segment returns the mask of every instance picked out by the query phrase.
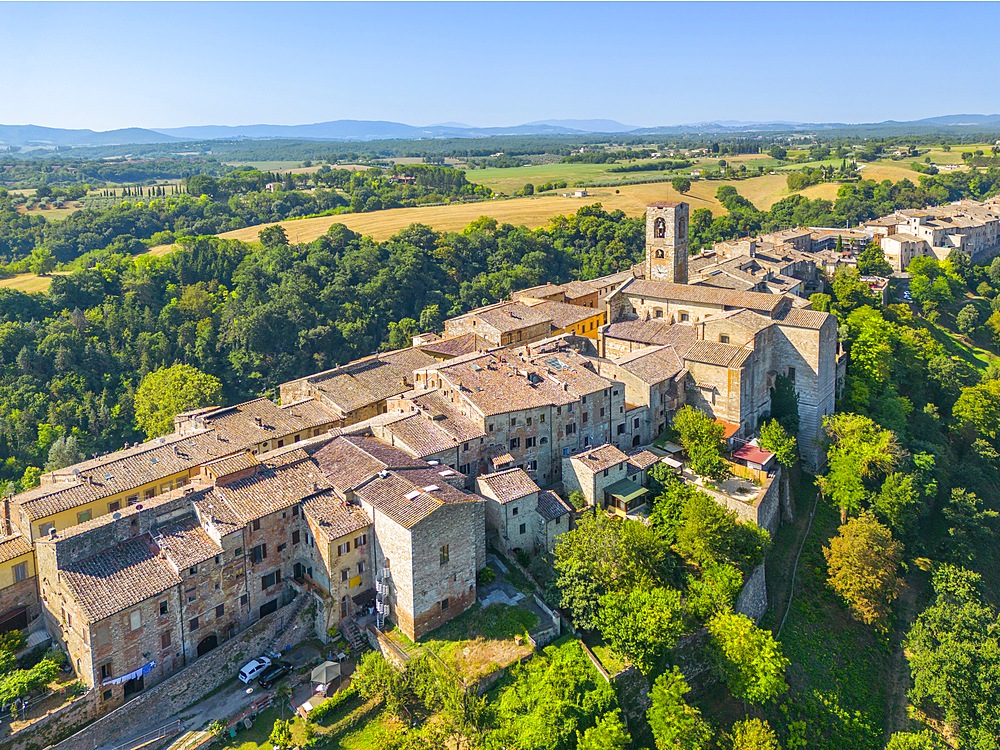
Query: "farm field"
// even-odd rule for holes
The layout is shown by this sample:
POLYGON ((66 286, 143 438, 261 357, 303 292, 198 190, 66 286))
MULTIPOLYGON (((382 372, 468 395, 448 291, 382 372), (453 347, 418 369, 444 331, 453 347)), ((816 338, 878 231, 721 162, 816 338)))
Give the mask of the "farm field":
MULTIPOLYGON (((0 279, 0 288, 7 288, 28 293, 44 292, 48 290, 52 280, 52 275, 47 276, 39 276, 29 273, 23 273, 4 279, 0 279)), ((61 275, 61 272, 55 272, 53 275, 61 275)))
MULTIPOLYGON (((671 188, 670 183, 654 183, 589 189, 587 198, 570 198, 555 194, 466 204, 392 209, 369 213, 345 214, 281 222, 291 242, 309 242, 324 234, 333 223, 340 223, 355 231, 383 241, 413 223, 422 223, 442 231, 458 231, 481 216, 489 216, 500 221, 536 228, 547 224, 553 217, 575 212, 582 206, 601 203, 606 210, 622 210, 629 215, 638 215, 644 212, 648 203, 658 200, 687 200, 693 208, 709 208, 716 215, 725 214, 725 210, 714 196, 720 186, 730 184, 761 209, 767 209, 776 202, 790 194, 786 186, 786 175, 778 174, 738 181, 695 181, 689 194, 682 196, 671 188)), ((801 193, 809 198, 835 198, 838 184, 822 184, 809 187, 801 193)), ((221 237, 249 242, 255 241, 264 224, 223 233, 221 237)), ((169 252, 171 246, 158 246, 149 251, 158 256, 169 252)))

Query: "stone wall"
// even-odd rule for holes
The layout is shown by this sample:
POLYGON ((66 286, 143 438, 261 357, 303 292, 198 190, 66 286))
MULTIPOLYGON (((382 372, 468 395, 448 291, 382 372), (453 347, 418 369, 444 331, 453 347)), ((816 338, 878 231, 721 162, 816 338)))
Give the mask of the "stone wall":
POLYGON ((780 496, 782 483, 781 478, 781 469, 777 473, 768 479, 757 499, 752 503, 745 502, 722 492, 718 492, 706 487, 698 486, 697 489, 704 492, 718 504, 736 513, 739 520, 752 523, 766 529, 772 536, 776 534, 781 520, 780 496))
POLYGON ((199 659, 56 745, 52 750, 89 750, 101 746, 111 738, 128 736, 147 727, 151 728, 186 707, 197 702, 236 676, 238 670, 245 662, 266 650, 275 649, 279 651, 311 634, 313 625, 304 623, 294 628, 292 620, 306 619, 312 614, 310 609, 300 610, 301 596, 295 603, 267 616, 229 641, 199 659))
POLYGON ((6 750, 37 750, 48 746, 74 729, 91 720, 97 711, 94 691, 89 691, 12 735, 2 737, 0 744, 6 750))
POLYGON ((737 598, 735 611, 746 615, 758 623, 767 609, 768 605, 766 586, 765 566, 762 562, 754 570, 745 583, 737 598))

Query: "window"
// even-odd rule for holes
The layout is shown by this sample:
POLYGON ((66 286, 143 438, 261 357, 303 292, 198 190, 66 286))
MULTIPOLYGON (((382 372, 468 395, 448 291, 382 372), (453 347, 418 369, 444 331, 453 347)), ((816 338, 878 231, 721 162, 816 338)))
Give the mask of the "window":
POLYGON ((544 413, 539 415, 539 422, 541 423, 545 423, 545 415, 544 413))
POLYGON ((512 516, 517 516, 519 508, 516 506, 515 505, 512 509, 512 516))
POLYGON ((442 545, 439 550, 439 564, 442 566, 449 562, 450 552, 449 545, 442 545))
POLYGON ((510 424, 512 427, 517 425, 517 419, 516 417, 512 417, 510 420, 510 424))
POLYGON ((281 580, 281 572, 280 569, 262 576, 261 581, 262 589, 267 589, 278 584, 281 580))
POLYGON ((126 504, 129 506, 136 504, 139 500, 139 494, 134 494, 126 497, 126 504))
POLYGON ((520 437, 516 437, 509 440, 509 446, 511 449, 520 447, 520 437))
POLYGON ((585 412, 582 415, 582 423, 585 424, 587 423, 589 418, 589 414, 585 412))
POLYGON ((634 418, 633 423, 633 428, 638 430, 639 426, 639 422, 640 422, 639 418, 634 418))
POLYGON ((15 583, 23 581, 27 578, 27 568, 26 563, 20 563, 12 567, 12 570, 15 583))
POLYGON ((566 425, 566 435, 571 435, 576 434, 576 423, 570 423, 566 425))
POLYGON ((294 530, 291 537, 293 545, 298 545, 301 539, 300 530, 294 530))
POLYGON ((600 417, 602 417, 602 419, 605 415, 605 407, 601 407, 600 410, 600 417))
POLYGON ((162 485, 161 484, 160 491, 161 493, 165 493, 170 491, 172 488, 172 483, 166 483, 162 485))
POLYGON ((567 413, 573 413, 574 409, 573 410, 574 404, 570 402, 567 406, 567 413))
POLYGON ((225 604, 221 604, 216 607, 215 614, 216 618, 222 618, 225 613, 225 604))
POLYGON ((794 367, 788 367, 787 377, 792 382, 790 383, 795 384, 796 372, 794 367))
POLYGON ((100 669, 101 681, 109 679, 113 676, 113 671, 111 661, 101 665, 100 669))
POLYGON ((199 619, 198 617, 193 617, 189 622, 189 630, 194 631, 198 630, 200 626, 199 619))
POLYGON ((607 477, 609 473, 609 469, 604 469, 603 472, 603 477, 607 477))
POLYGON ((243 554, 243 547, 239 547, 234 550, 234 557, 238 558, 239 557, 243 554))
POLYGON ((358 575, 362 575, 364 573, 365 569, 365 565, 364 561, 362 561, 357 564, 358 574, 358 575))
POLYGON ((449 606, 449 600, 450 599, 446 598, 442 600, 441 601, 441 610, 444 611, 448 610, 449 606))
POLYGON ((283 543, 279 544, 277 548, 277 552, 280 553, 284 551, 287 547, 287 544, 283 543))
POLYGON ((625 433, 626 429, 626 425, 623 423, 617 426, 617 433, 618 435, 622 435, 625 433))
POLYGON ((345 569, 347 568, 341 570, 341 582, 345 582, 349 580, 350 574, 349 569, 345 569))
POLYGON ((467 463, 463 464, 459 467, 459 471, 463 474, 469 474, 471 471, 471 465, 467 463))
POLYGON ((102 695, 102 699, 105 701, 109 701, 111 700, 113 695, 113 691, 111 689, 107 689, 102 695))
POLYGON ((121 505, 120 501, 113 501, 108 504, 108 512, 111 513, 116 512, 120 510, 121 505))
POLYGON ((241 596, 240 601, 241 606, 245 607, 248 603, 248 595, 245 594, 241 596))
POLYGON ((527 426, 531 426, 532 424, 532 417, 528 416, 526 419, 526 424, 527 426))
POLYGON ((489 432, 493 432, 494 430, 494 426, 493 424, 489 424, 488 426, 488 430, 489 432))
POLYGON ((159 614, 162 616, 168 613, 168 600, 162 600, 159 604, 159 614))
POLYGON ((544 436, 540 438, 540 444, 543 445, 547 444, 549 442, 548 437, 544 436))
POLYGON ((587 398, 584 394, 584 396, 582 396, 581 401, 582 404, 586 404, 587 402, 587 398))
POLYGON ((337 555, 340 556, 344 555, 350 552, 351 547, 349 542, 345 542, 337 545, 337 555))
POLYGON ((256 546, 250 550, 250 558, 252 563, 258 563, 267 558, 267 544, 262 544, 256 546))
POLYGON ((521 523, 519 527, 519 534, 523 535, 526 531, 526 524, 521 523))
POLYGON ((280 448, 284 446, 284 441, 285 440, 281 439, 277 441, 277 447, 280 448))
POLYGON ((300 513, 300 509, 298 505, 296 505, 292 507, 292 515, 293 517, 297 517, 300 513))
POLYGON ((532 471, 537 471, 537 460, 530 460, 526 462, 526 466, 527 470, 532 471))
POLYGON ((142 625, 141 612, 138 610, 134 610, 130 612, 130 629, 134 631, 138 629, 142 625))
POLYGON ((54 529, 54 523, 43 523, 45 524, 40 524, 38 528, 40 536, 45 537, 49 536, 50 532, 54 529))
POLYGON ((525 448, 531 448, 536 446, 536 437, 531 437, 525 438, 525 448))
POLYGON ((260 530, 261 526, 260 519, 254 519, 251 523, 251 530, 255 532, 260 530))
POLYGON ((198 571, 198 569, 196 565, 192 566, 189 570, 189 574, 192 575, 196 575, 198 571))
POLYGON ((367 542, 367 534, 363 534, 357 537, 356 537, 354 541, 354 545, 356 549, 366 544, 367 542))
POLYGON ((187 589, 186 590, 186 598, 188 603, 195 601, 197 593, 197 587, 192 587, 187 589))
POLYGON ((728 335, 724 334, 720 334, 719 338, 719 342, 725 344, 729 344, 730 342, 730 338, 728 335))
POLYGON ((161 634, 161 649, 166 650, 171 646, 172 640, 170 631, 167 631, 161 634))

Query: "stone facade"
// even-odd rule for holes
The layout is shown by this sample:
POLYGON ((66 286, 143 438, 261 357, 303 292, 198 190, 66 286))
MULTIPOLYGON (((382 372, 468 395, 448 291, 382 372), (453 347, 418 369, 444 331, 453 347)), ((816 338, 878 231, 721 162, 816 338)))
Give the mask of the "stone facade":
POLYGON ((736 612, 750 617, 755 623, 759 623, 768 608, 768 601, 766 583, 765 564, 761 563, 753 571, 745 583, 739 594, 734 608, 736 612))
POLYGON ((687 203, 664 202, 647 205, 646 223, 646 237, 647 255, 645 273, 647 279, 686 284, 688 280, 688 231, 689 209, 687 203))

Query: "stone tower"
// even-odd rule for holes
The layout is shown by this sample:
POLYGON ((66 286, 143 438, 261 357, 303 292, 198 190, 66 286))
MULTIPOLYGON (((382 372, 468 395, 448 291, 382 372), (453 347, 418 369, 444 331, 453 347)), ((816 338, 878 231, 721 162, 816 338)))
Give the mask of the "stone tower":
POLYGON ((646 254, 645 275, 646 279, 686 284, 688 280, 688 233, 689 205, 684 202, 656 202, 648 205, 646 215, 646 254))

